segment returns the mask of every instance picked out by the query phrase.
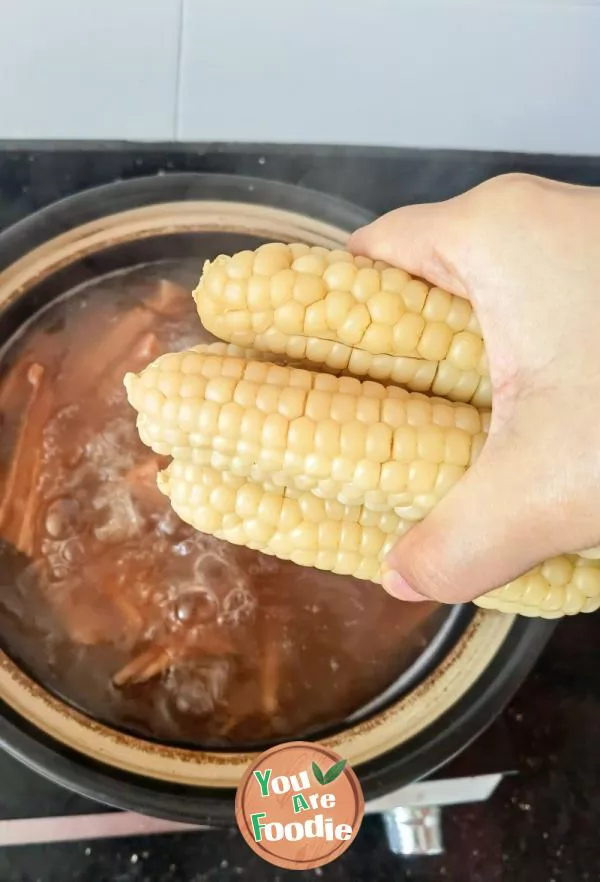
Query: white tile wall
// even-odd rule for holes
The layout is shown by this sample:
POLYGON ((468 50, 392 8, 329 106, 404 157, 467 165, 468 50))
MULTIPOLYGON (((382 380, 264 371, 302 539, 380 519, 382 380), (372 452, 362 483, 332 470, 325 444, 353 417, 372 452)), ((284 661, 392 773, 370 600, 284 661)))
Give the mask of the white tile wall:
POLYGON ((306 0, 28 0, 0 0, 0 138, 286 141, 500 149, 600 154, 600 0, 306 0))
POLYGON ((117 139, 171 139, 174 134, 180 34, 181 0, 0 0, 0 138, 117 139))
POLYGON ((301 0, 293 3, 280 0, 219 0, 213 4, 185 0, 178 137, 185 140, 313 141, 364 144, 600 153, 600 6, 595 3, 464 3, 447 0, 407 2, 400 0, 301 0))

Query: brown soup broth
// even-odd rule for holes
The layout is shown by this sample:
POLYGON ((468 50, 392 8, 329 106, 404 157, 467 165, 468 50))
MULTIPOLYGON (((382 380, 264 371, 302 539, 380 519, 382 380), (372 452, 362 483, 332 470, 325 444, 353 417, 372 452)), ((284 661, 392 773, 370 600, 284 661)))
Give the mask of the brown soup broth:
POLYGON ((156 472, 167 463, 140 443, 121 381, 126 370, 138 371, 164 351, 179 350, 211 338, 200 327, 190 293, 198 269, 183 261, 136 268, 106 276, 69 293, 41 312, 5 350, 0 366, 0 636, 4 649, 40 682, 97 719, 142 736, 202 746, 240 746, 302 736, 339 724, 389 687, 420 653, 448 613, 434 604, 409 605, 396 602, 375 584, 298 567, 197 533, 178 519, 155 486, 156 472))

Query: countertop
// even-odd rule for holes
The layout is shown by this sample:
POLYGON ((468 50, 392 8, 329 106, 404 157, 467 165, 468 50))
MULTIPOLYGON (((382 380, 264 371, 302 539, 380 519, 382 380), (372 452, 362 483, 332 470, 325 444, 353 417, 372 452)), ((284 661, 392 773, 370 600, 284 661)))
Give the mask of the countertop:
MULTIPOLYGON (((389 854, 378 819, 368 818, 349 851, 332 865, 313 872, 276 871, 250 852, 237 831, 193 833, 112 841, 6 848, 0 852, 1 882, 105 882, 231 882, 239 880, 325 879, 334 882, 391 880, 470 882, 594 882, 600 881, 600 672, 600 617, 592 615, 561 622, 536 666, 504 714, 520 773, 504 780, 489 802, 444 811, 445 855, 404 861, 389 854)), ((287 181, 334 194, 380 213, 400 204, 446 198, 500 172, 522 170, 577 183, 600 185, 600 159, 462 152, 324 148, 290 148, 193 145, 179 148, 128 144, 80 145, 0 145, 0 229, 58 198, 94 185, 118 179, 177 170, 239 173, 287 181)), ((52 786, 4 755, 0 759, 0 818, 37 816, 56 811, 56 792, 52 786)), ((77 814, 90 804, 60 790, 60 812, 77 814)))

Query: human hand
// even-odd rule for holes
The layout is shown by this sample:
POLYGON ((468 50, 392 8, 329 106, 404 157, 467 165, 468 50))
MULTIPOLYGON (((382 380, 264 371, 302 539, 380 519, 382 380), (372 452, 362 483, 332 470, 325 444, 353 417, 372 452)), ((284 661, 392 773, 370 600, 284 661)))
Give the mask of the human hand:
POLYGON ((389 592, 407 600, 435 599, 446 602, 463 602, 508 582, 555 554, 584 550, 600 544, 600 206, 600 189, 577 187, 523 175, 497 177, 445 203, 405 207, 389 213, 351 236, 351 251, 386 261, 472 302, 486 343, 493 394, 493 410, 489 435, 479 459, 434 510, 399 541, 388 557, 384 585, 389 592))

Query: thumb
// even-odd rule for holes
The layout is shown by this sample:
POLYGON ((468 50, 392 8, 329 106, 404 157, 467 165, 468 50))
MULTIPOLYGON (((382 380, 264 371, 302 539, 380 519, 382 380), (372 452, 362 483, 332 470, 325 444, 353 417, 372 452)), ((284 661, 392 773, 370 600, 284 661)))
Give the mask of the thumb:
POLYGON ((459 482, 423 521, 410 530, 388 554, 382 585, 390 593, 404 600, 432 599, 452 603, 467 601, 511 581, 556 552, 556 538, 543 524, 543 506, 536 499, 535 485, 529 480, 531 453, 526 448, 516 453, 514 444, 497 447, 490 438, 477 461, 459 482))
POLYGON ((402 207, 382 216, 370 224, 356 231, 349 240, 348 247, 350 251, 399 267, 457 295, 466 296, 467 292, 464 282, 455 266, 455 259, 464 240, 463 226, 464 216, 462 196, 444 202, 402 207))

